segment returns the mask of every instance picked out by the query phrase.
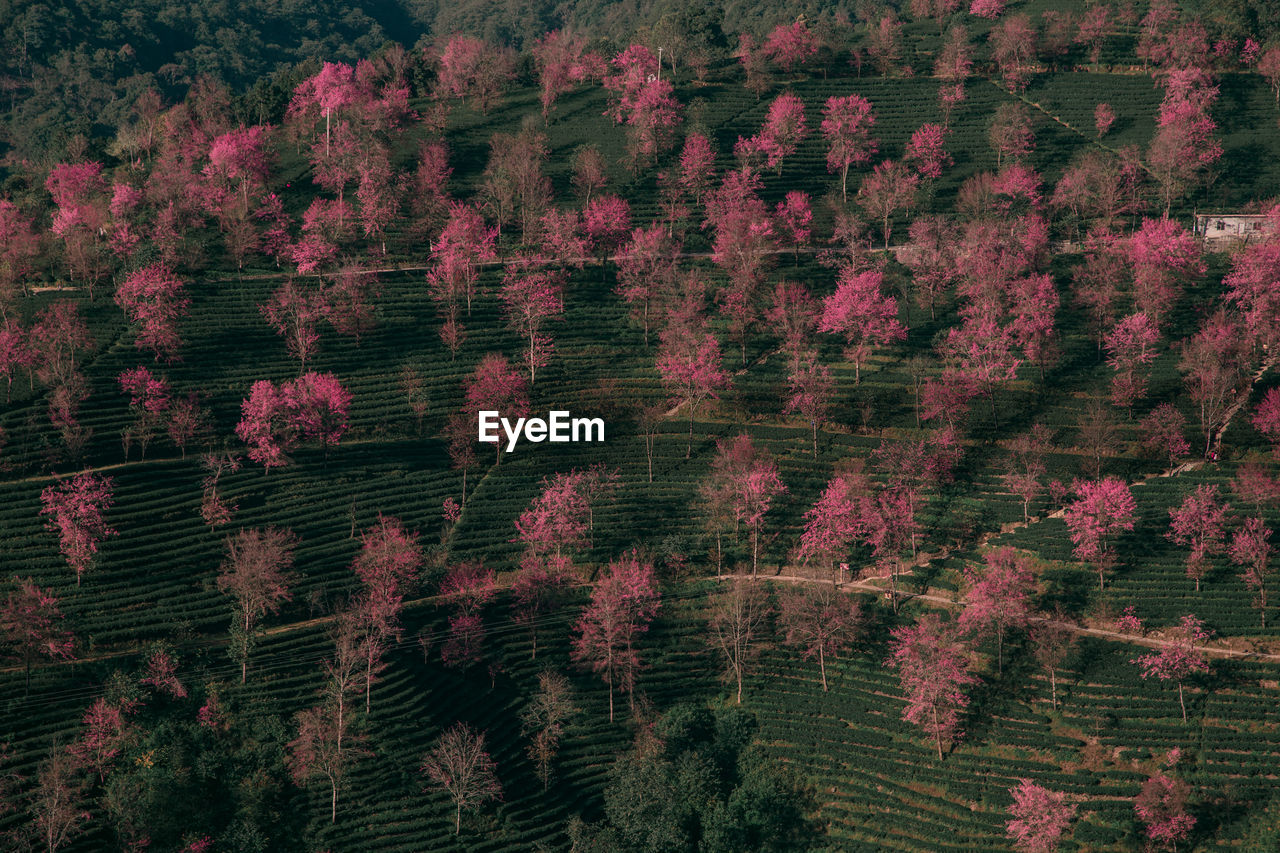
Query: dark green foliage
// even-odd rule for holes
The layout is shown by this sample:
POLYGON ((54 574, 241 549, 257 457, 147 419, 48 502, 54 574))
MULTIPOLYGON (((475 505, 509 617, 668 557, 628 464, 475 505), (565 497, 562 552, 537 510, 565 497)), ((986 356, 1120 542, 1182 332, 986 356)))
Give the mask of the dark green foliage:
POLYGON ((674 707, 654 725, 651 733, 641 735, 637 748, 616 760, 604 797, 606 821, 597 826, 581 827, 579 832, 595 844, 615 844, 615 849, 640 853, 781 851, 805 849, 804 799, 794 781, 750 743, 757 726, 753 713, 737 708, 714 713, 705 706, 684 704, 674 707))

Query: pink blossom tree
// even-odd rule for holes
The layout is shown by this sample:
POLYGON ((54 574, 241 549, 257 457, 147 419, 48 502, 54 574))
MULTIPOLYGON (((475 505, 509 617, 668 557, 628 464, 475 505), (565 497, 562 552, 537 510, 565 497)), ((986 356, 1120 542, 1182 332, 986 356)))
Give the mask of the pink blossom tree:
POLYGON ((802 65, 819 51, 819 38, 807 26, 802 19, 789 24, 779 24, 769 33, 762 47, 764 54, 790 74, 796 66, 802 65))
POLYGON ((1171 520, 1170 529, 1165 536, 1176 544, 1189 547, 1190 551, 1187 560, 1187 575, 1194 579, 1196 591, 1200 590, 1200 581, 1207 571, 1209 557, 1224 550, 1225 529, 1224 524, 1229 505, 1219 501, 1217 485, 1203 483, 1177 507, 1170 508, 1169 513, 1171 520))
POLYGON ((689 438, 685 458, 691 455, 693 428, 697 408, 705 399, 718 399, 718 392, 730 385, 729 375, 723 370, 719 344, 711 332, 677 322, 662 333, 657 368, 673 405, 687 407, 689 411, 689 438))
POLYGON ((686 137, 680 159, 679 185, 696 201, 700 201, 713 184, 715 173, 716 150, 706 135, 699 133, 689 133, 686 137))
POLYGON ((847 266, 841 270, 835 291, 823 301, 823 312, 818 327, 819 331, 843 335, 846 343, 845 357, 855 364, 855 382, 860 382, 861 363, 869 356, 873 347, 880 346, 906 338, 906 331, 897 318, 898 310, 897 300, 882 293, 883 274, 877 270, 857 271, 855 267, 847 266))
POLYGON ((134 272, 116 289, 115 300, 132 322, 140 327, 135 343, 136 347, 153 349, 157 360, 178 361, 177 352, 182 343, 176 325, 185 314, 190 301, 184 292, 184 283, 173 275, 163 264, 157 263, 134 272))
POLYGON ((817 434, 819 426, 826 421, 835 389, 835 385, 829 369, 819 361, 814 353, 810 352, 792 359, 783 410, 785 414, 798 413, 810 422, 812 433, 812 447, 815 461, 817 457, 817 434))
POLYGON ((1178 223, 1167 219, 1144 219, 1142 225, 1129 240, 1127 255, 1133 271, 1135 306, 1150 315, 1157 326, 1181 295, 1184 286, 1206 272, 1200 242, 1178 223))
POLYGON ((278 612, 282 604, 291 599, 289 570, 293 563, 293 551, 298 539, 291 531, 278 528, 245 528, 227 538, 227 557, 222 564, 217 582, 219 590, 233 598, 235 608, 230 653, 241 665, 242 684, 247 679, 247 662, 256 638, 259 620, 267 614, 278 612))
POLYGON ((0 608, 0 637, 14 651, 21 662, 25 675, 25 689, 29 692, 32 663, 41 658, 70 660, 74 659, 75 642, 72 633, 63 627, 64 616, 58 606, 58 599, 47 590, 40 588, 29 578, 22 579, 15 576, 12 580, 13 585, 0 608))
POLYGON ((636 674, 642 663, 635 645, 640 634, 646 632, 659 607, 659 595, 652 565, 642 559, 633 551, 610 563, 594 588, 590 602, 575 625, 572 658, 600 674, 608 687, 610 723, 614 717, 613 697, 615 685, 623 690, 633 703, 636 674))
POLYGON ((1269 541, 1272 531, 1267 527, 1262 519, 1255 516, 1246 518, 1232 538, 1229 550, 1230 559, 1234 564, 1243 568, 1242 577, 1247 587, 1257 593, 1253 604, 1259 609, 1262 628, 1266 629, 1267 585, 1273 571, 1270 560, 1273 549, 1269 541))
POLYGON ((337 445, 348 427, 351 396, 334 374, 309 372, 281 386, 282 403, 295 433, 301 440, 318 440, 326 450, 337 445))
POLYGON ((1076 804, 1069 802, 1067 794, 1048 790, 1024 777, 1017 788, 1010 789, 1013 801, 1009 808, 1010 820, 1006 823, 1007 833, 1019 853, 1055 853, 1075 816, 1077 808, 1076 804))
POLYGON ((1144 396, 1146 389, 1146 376, 1140 373, 1143 367, 1155 359, 1157 354, 1154 347, 1159 338, 1159 331, 1152 319, 1146 312, 1139 311, 1120 320, 1105 337, 1104 346, 1108 353, 1108 364, 1117 372, 1112 380, 1110 399, 1115 406, 1132 411, 1133 404, 1144 396))
POLYGON ((1010 631, 1024 628, 1028 625, 1031 614, 1031 599, 1035 583, 1031 562, 1026 556, 1005 545, 984 555, 985 567, 980 571, 974 566, 965 567, 966 586, 965 605, 958 622, 959 628, 979 634, 993 634, 996 640, 998 671, 1002 673, 1004 636, 1010 631))
POLYGON ((1106 570, 1113 564, 1115 557, 1111 544, 1111 538, 1120 533, 1134 529, 1136 503, 1128 486, 1118 478, 1108 477, 1091 481, 1077 480, 1072 486, 1079 498, 1065 509, 1064 515, 1077 559, 1095 564, 1099 575, 1099 588, 1103 590, 1106 570))
POLYGON ((871 104, 866 98, 856 94, 840 97, 834 96, 828 99, 825 105, 820 130, 828 145, 827 161, 828 171, 841 173, 842 202, 847 200, 847 180, 850 167, 869 163, 877 150, 877 141, 870 135, 875 119, 871 104))
POLYGON ((928 613, 920 616, 915 623, 893 629, 887 666, 898 671, 903 690, 907 695, 903 718, 920 726, 934 738, 939 760, 943 758, 943 740, 954 742, 960 737, 961 716, 970 703, 964 689, 977 683, 979 679, 970 672, 967 651, 958 638, 955 626, 942 621, 937 614, 928 613))
POLYGON ((866 620, 857 598, 822 585, 797 585, 779 594, 778 627, 785 645, 799 648, 805 660, 818 658, 823 691, 829 691, 825 668, 826 660, 847 652, 863 633, 866 620))
POLYGON ((1186 804, 1190 794, 1189 786, 1183 780, 1174 778, 1162 773, 1156 773, 1145 782, 1134 802, 1135 813, 1146 826, 1146 836, 1150 841, 1173 848, 1190 833, 1196 822, 1196 818, 1186 812, 1186 804))
POLYGON ((843 582, 844 559, 855 543, 866 537, 868 523, 865 516, 867 502, 862 483, 850 475, 837 475, 830 480, 818 500, 805 514, 805 526, 797 550, 797 556, 805 565, 813 559, 825 564, 834 586, 843 582))
POLYGON ((1115 112, 1109 104, 1105 103, 1100 103, 1095 107, 1094 116, 1095 128, 1099 139, 1106 135, 1115 123, 1116 117, 1115 112))
MULTIPOLYGON (((529 414, 528 386, 521 375, 511 366, 506 358, 500 354, 490 353, 482 358, 467 382, 464 391, 464 410, 470 419, 472 441, 478 433, 474 425, 480 411, 485 410, 499 411, 506 417, 517 417, 529 414)), ((496 464, 500 464, 503 448, 500 440, 496 445, 496 464)))
POLYGON ((913 133, 908 143, 905 154, 906 161, 912 164, 921 180, 927 182, 940 178, 944 168, 954 162, 945 147, 946 128, 936 124, 924 124, 913 133))
MULTIPOLYGON (((750 527, 752 531, 752 576, 757 574, 762 522, 772 505, 774 499, 786 493, 787 489, 779 476, 776 463, 769 454, 751 448, 740 480, 735 483, 731 505, 735 520, 750 527)), ((750 449, 750 440, 743 434, 738 441, 750 449)))
POLYGON ((153 376, 147 368, 140 366, 132 370, 123 371, 117 379, 123 392, 130 395, 130 409, 134 415, 134 423, 122 430, 122 440, 127 461, 129 448, 135 441, 140 445, 143 459, 149 442, 162 428, 169 415, 172 400, 168 383, 163 377, 153 376))
POLYGON ((659 308, 671 297, 675 279, 679 245, 671 239, 666 230, 656 222, 646 228, 634 228, 627 244, 619 251, 617 293, 629 307, 632 319, 640 322, 643 328, 645 345, 648 346, 651 308, 656 303, 659 308))
POLYGON ((1249 379, 1245 366, 1245 340, 1239 325, 1223 310, 1219 310, 1205 320, 1197 334, 1182 343, 1178 370, 1182 372, 1189 396, 1199 409, 1201 428, 1205 437, 1204 452, 1206 457, 1211 453, 1217 432, 1225 426, 1230 412, 1249 379))
POLYGON ((269 301, 260 307, 262 315, 277 334, 284 337, 289 353, 300 362, 299 372, 305 370, 307 361, 315 352, 319 342, 318 324, 328 313, 328 305, 320 289, 304 288, 291 278, 273 293, 269 301))
POLYGON ((551 337, 543 332, 548 321, 560 317, 563 312, 563 302, 561 276, 554 271, 544 270, 525 271, 513 268, 508 271, 501 294, 508 323, 526 341, 525 358, 531 387, 535 382, 537 368, 548 363, 553 343, 551 337))
POLYGON ((1206 628, 1202 620, 1190 614, 1182 617, 1178 625, 1169 631, 1169 639, 1155 652, 1135 658, 1131 662, 1139 666, 1143 678, 1156 678, 1162 681, 1172 681, 1177 684, 1179 700, 1184 725, 1187 721, 1184 694, 1184 682, 1191 676, 1209 671, 1210 667, 1207 654, 1201 645, 1212 636, 1212 632, 1206 628))
POLYGON ((615 195, 600 195, 588 201, 582 212, 583 230, 591 247, 599 255, 602 270, 610 252, 617 250, 623 243, 631 232, 630 217, 630 206, 625 200, 615 195))
POLYGON ((48 530, 59 533, 59 550, 75 573, 78 587, 84 573, 92 567, 100 542, 108 536, 116 535, 116 531, 107 525, 104 512, 113 504, 113 482, 111 478, 85 472, 45 488, 41 493, 41 515, 49 516, 45 523, 48 530))
POLYGON ((1139 431, 1143 438, 1143 446, 1151 451, 1167 457, 1172 468, 1177 460, 1189 453, 1190 447, 1185 438, 1185 429, 1186 419, 1176 407, 1169 403, 1162 403, 1151 411, 1139 424, 1139 431))
POLYGON ((259 380, 252 385, 249 396, 241 404, 242 416, 235 429, 237 437, 249 446, 248 455, 251 460, 263 464, 265 474, 272 468, 282 466, 287 462, 286 455, 297 439, 296 427, 290 416, 284 392, 269 380, 259 380))
POLYGON ((888 251, 891 232, 891 223, 896 214, 909 208, 913 202, 919 185, 919 178, 905 165, 899 161, 885 160, 874 168, 873 173, 865 178, 858 192, 858 202, 872 219, 880 221, 884 238, 884 249, 888 251))

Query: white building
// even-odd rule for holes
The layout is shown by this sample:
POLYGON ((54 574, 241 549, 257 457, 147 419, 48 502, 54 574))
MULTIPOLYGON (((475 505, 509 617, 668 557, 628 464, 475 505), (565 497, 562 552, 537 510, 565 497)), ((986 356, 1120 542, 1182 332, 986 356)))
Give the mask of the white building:
POLYGON ((1197 214, 1195 218, 1194 231, 1210 246, 1222 246, 1238 243, 1252 242, 1275 230, 1276 220, 1268 215, 1228 214, 1197 214))

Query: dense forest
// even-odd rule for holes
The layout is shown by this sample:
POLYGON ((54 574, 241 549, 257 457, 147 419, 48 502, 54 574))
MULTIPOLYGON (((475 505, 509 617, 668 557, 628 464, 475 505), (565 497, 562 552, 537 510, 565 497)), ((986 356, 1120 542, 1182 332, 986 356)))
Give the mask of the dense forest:
POLYGON ((716 2, 531 6, 404 2, 357 8, 313 4, 4 6, 5 95, 0 244, 0 848, 24 851, 305 851, 1268 850, 1277 848, 1280 652, 1273 532, 1280 519, 1280 18, 1272 4, 916 0, 801 7, 716 2), (481 411, 524 420, 566 410, 604 423, 602 442, 484 441, 481 411))

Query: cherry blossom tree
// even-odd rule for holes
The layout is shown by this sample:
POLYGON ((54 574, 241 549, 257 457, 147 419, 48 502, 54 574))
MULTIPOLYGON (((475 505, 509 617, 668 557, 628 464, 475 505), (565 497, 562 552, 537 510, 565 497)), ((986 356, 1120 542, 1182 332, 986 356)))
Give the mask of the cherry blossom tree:
POLYGON ((584 233, 594 251, 598 253, 602 269, 609 253, 619 248, 631 232, 630 217, 630 206, 626 201, 615 195, 602 195, 589 200, 584 207, 582 214, 584 233))
MULTIPOLYGON (((528 387, 523 378, 509 363, 503 355, 490 353, 482 358, 465 385, 464 394, 464 409, 472 425, 470 434, 473 440, 478 433, 474 425, 480 411, 486 410, 500 411, 505 418, 524 416, 529 413, 528 387)), ((496 443, 496 464, 500 464, 503 450, 502 441, 496 443)))
POLYGON ((866 620, 857 598, 822 585, 797 585, 779 594, 778 624, 785 645, 800 648, 804 659, 818 658, 823 691, 828 692, 825 661, 847 652, 863 633, 866 620))
POLYGON ((846 342, 845 357, 852 361, 855 367, 855 382, 860 382, 860 369, 862 361, 870 355, 871 348, 906 338, 906 331, 897 319, 898 305, 895 299, 882 293, 883 274, 878 270, 857 271, 855 267, 847 266, 841 270, 834 293, 824 299, 822 316, 817 327, 819 331, 843 335, 846 342))
POLYGON ((1229 504, 1222 503, 1218 497, 1218 486, 1211 484, 1202 484, 1177 507, 1170 508, 1169 513, 1171 520, 1170 529, 1166 535, 1173 543, 1191 548, 1187 560, 1187 573, 1195 582, 1196 591, 1199 592, 1200 581, 1208 569, 1208 557, 1223 551, 1225 535, 1224 524, 1229 504))
POLYGON ((1013 801, 1009 808, 1010 819, 1006 824, 1008 836, 1020 853, 1054 853, 1059 849, 1060 843, 1075 816, 1077 808, 1076 804, 1069 802, 1067 794, 1048 790, 1024 777, 1017 788, 1010 789, 1013 801))
POLYGON ((718 399, 718 392, 729 386, 729 375, 723 370, 719 345, 715 337, 711 332, 682 323, 670 325, 662 334, 656 366, 673 405, 689 407, 689 436, 686 458, 691 455, 693 428, 697 408, 706 398, 718 399))
POLYGON ((1157 354, 1154 347, 1159 338, 1159 331, 1149 314, 1139 311, 1120 320, 1105 337, 1104 346, 1108 354, 1107 363, 1117 372, 1112 380, 1110 399, 1115 406, 1132 411, 1133 404, 1146 394, 1146 376, 1138 371, 1155 359, 1157 354))
POLYGON ((1162 403, 1151 411, 1139 424, 1139 431, 1143 438, 1143 446, 1153 452, 1168 456, 1171 469, 1178 459, 1184 457, 1191 449, 1185 438, 1185 429, 1186 419, 1176 407, 1169 403, 1162 403))
MULTIPOLYGON (((1240 310, 1242 323, 1252 339, 1256 340, 1259 346, 1269 349, 1280 345, 1280 277, 1275 273, 1280 263, 1280 231, 1273 230, 1271 234, 1255 241, 1251 236, 1247 244, 1233 254, 1231 271, 1222 279, 1228 290, 1228 299, 1240 310)), ((1270 223, 1273 229, 1280 223, 1280 205, 1270 210, 1270 223)))
POLYGON ((1189 834, 1197 819, 1186 812, 1186 804, 1190 794, 1189 786, 1183 781, 1158 772, 1146 781, 1134 802, 1135 813, 1146 826, 1146 836, 1153 842, 1165 845, 1172 849, 1189 834))
POLYGON ((538 644, 538 628, 560 604, 570 582, 570 577, 553 566, 549 567, 542 564, 525 565, 521 569, 511 586, 511 609, 513 622, 527 626, 530 636, 531 660, 536 659, 538 644))
POLYGON ((39 243, 37 234, 31 222, 16 205, 6 199, 0 199, 0 317, 8 320, 8 313, 15 303, 20 292, 26 288, 26 281, 32 269, 32 264, 39 255, 39 243))
POLYGON ((39 658, 74 660, 75 638, 63 626, 64 616, 58 606, 58 599, 47 590, 39 587, 29 578, 22 579, 15 576, 12 580, 13 585, 0 608, 0 637, 14 651, 21 662, 25 673, 25 690, 29 691, 32 664, 39 658))
POLYGON ((342 718, 335 703, 326 702, 296 713, 298 736, 287 744, 286 764, 294 781, 301 786, 317 778, 322 778, 329 783, 331 794, 331 823, 336 822, 336 812, 342 783, 356 751, 350 745, 349 720, 342 718), (344 748, 344 737, 349 741, 344 748))
POLYGON ((1205 439, 1204 452, 1207 457, 1213 447, 1215 435, 1225 424, 1230 411, 1249 379, 1244 362, 1244 343, 1241 329, 1222 309, 1205 319, 1198 333, 1182 343, 1182 356, 1178 364, 1179 371, 1183 373, 1189 395, 1199 408, 1201 426, 1205 439))
POLYGON ((998 672, 1002 673, 1003 661, 1003 640, 1007 632, 1027 627, 1031 613, 1031 596, 1034 591, 1035 580, 1030 559, 1005 545, 984 555, 985 567, 980 571, 974 566, 965 567, 967 585, 964 608, 957 623, 961 629, 980 634, 990 633, 996 637, 998 672))
POLYGON ((1273 571, 1270 560, 1273 549, 1269 541, 1272 532, 1260 517, 1248 517, 1232 537, 1229 553, 1232 562, 1244 569, 1242 577, 1247 587, 1257 592, 1253 604, 1259 609, 1262 629, 1266 629, 1267 585, 1273 571))
POLYGON ((791 245, 797 266, 799 251, 809 243, 812 232, 812 211, 808 194, 798 190, 793 190, 786 193, 783 201, 776 206, 775 211, 779 226, 776 230, 783 234, 791 245))
POLYGON ((572 658, 600 674, 608 687, 610 723, 614 718, 613 696, 615 685, 627 693, 630 701, 634 702, 634 684, 641 661, 635 645, 639 635, 645 632, 659 609, 659 595, 652 566, 633 551, 609 564, 593 590, 591 600, 575 625, 572 658))
POLYGON ((882 76, 887 76, 894 68, 895 63, 901 58, 902 46, 902 25, 896 15, 890 9, 878 18, 868 22, 866 53, 882 76))
POLYGON ((496 574, 478 564, 468 563, 453 568, 449 571, 441 585, 441 595, 456 608, 448 622, 448 637, 441 650, 442 661, 449 667, 468 667, 482 661, 482 648, 486 633, 482 615, 483 608, 496 592, 496 574))
POLYGON ((956 627, 931 612, 920 616, 915 623, 893 629, 890 645, 891 654, 885 665, 898 671, 903 689, 907 695, 903 718, 922 727, 935 740, 939 761, 943 756, 943 739, 954 743, 960 736, 961 716, 970 703, 964 689, 978 683, 978 679, 970 672, 967 651, 958 638, 956 627))
POLYGON ((248 456, 251 460, 263 464, 265 474, 273 467, 283 466, 287 462, 286 455, 297 439, 296 425, 290 417, 285 393, 269 380, 258 380, 251 386, 250 394, 241 404, 242 417, 235 429, 236 435, 249 446, 248 456))
POLYGON ((100 541, 118 533, 105 522, 105 514, 113 502, 113 479, 85 472, 44 488, 41 493, 41 515, 49 516, 45 523, 46 529, 59 534, 59 550, 75 573, 78 588, 84 573, 92 567, 100 541))
POLYGON ((1000 105, 996 110, 989 128, 988 138, 993 149, 997 154, 997 167, 1002 166, 1005 159, 1019 160, 1029 154, 1034 148, 1034 137, 1031 127, 1031 117, 1028 108, 1020 102, 1007 102, 1000 105))
POLYGON ((130 742, 135 734, 128 715, 134 708, 134 699, 101 696, 96 699, 82 717, 83 730, 77 740, 68 746, 68 750, 83 768, 93 771, 98 777, 99 783, 105 782, 107 774, 115 760, 130 742))
POLYGON ((816 354, 808 352, 793 359, 788 377, 788 387, 784 399, 784 414, 798 413, 810 422, 812 430, 812 446, 815 461, 817 457, 817 434, 819 425, 827 421, 828 414, 835 389, 834 381, 828 368, 817 359, 816 354))
POLYGON ((1110 19, 1113 11, 1108 4, 1097 4, 1086 9, 1081 17, 1077 34, 1075 39, 1076 43, 1087 47, 1090 64, 1097 70, 1103 44, 1112 24, 1110 19))
POLYGON ((290 278, 273 293, 269 301, 260 307, 262 315, 277 334, 284 337, 289 353, 300 362, 299 372, 305 370, 308 359, 314 354, 319 342, 318 324, 328 313, 328 305, 320 289, 305 288, 290 278))
POLYGON ((764 54, 789 74, 798 66, 803 64, 817 54, 819 47, 819 38, 807 26, 802 18, 790 24, 778 24, 768 35, 762 47, 764 54))
POLYGON ((706 192, 712 187, 715 175, 716 152, 714 146, 704 133, 689 133, 686 137, 681 153, 679 183, 683 190, 689 194, 696 201, 701 201, 706 192))
POLYGON ((1116 117, 1115 112, 1109 104, 1105 103, 1100 103, 1095 107, 1094 116, 1095 128, 1099 139, 1106 135, 1115 123, 1116 117))
POLYGON ((1150 314, 1157 325, 1177 301, 1185 285, 1204 273, 1206 268, 1202 256, 1202 248, 1198 240, 1177 223, 1166 219, 1144 219, 1142 225, 1129 240, 1127 255, 1133 271, 1134 285, 1134 301, 1137 308, 1150 314))
POLYGON ((1210 670, 1207 654, 1201 646, 1213 633, 1206 628, 1203 621, 1191 614, 1182 617, 1178 625, 1169 630, 1169 639, 1155 652, 1135 658, 1131 662, 1139 666, 1143 678, 1156 678, 1162 681, 1173 681, 1177 684, 1183 723, 1187 723, 1187 717, 1184 696, 1184 682, 1190 677, 1210 670))
POLYGON ((132 322, 140 327, 135 343, 136 347, 153 349, 157 360, 178 361, 177 351, 181 346, 181 339, 176 327, 178 322, 185 314, 190 301, 184 294, 184 283, 173 275, 165 265, 157 263, 143 268, 128 276, 116 290, 115 300, 132 322))
POLYGON ((462 812, 476 810, 488 802, 501 799, 502 789, 496 775, 496 765, 485 748, 485 736, 483 732, 476 732, 466 724, 459 722, 447 729, 423 759, 420 770, 432 783, 448 791, 455 805, 455 836, 460 833, 462 812))
POLYGON ((1030 630, 1033 656, 1049 677, 1051 686, 1051 704, 1055 710, 1058 705, 1056 695, 1056 673, 1070 654, 1076 643, 1077 636, 1071 625, 1066 623, 1066 615, 1058 611, 1050 617, 1043 618, 1033 624, 1030 630))
POLYGON ((1003 84, 1010 92, 1020 92, 1025 89, 1036 57, 1036 30, 1026 14, 1014 14, 1005 18, 991 30, 988 39, 991 49, 991 55, 1000 71, 1003 84))
POLYGON ((1003 13, 1005 6, 1005 0, 973 0, 969 9, 969 14, 979 17, 995 20, 1003 13))
POLYGON ((1051 446, 1051 438, 1048 428, 1042 423, 1036 423, 1031 431, 1019 434, 1010 443, 1010 455, 1008 472, 1002 477, 1012 492, 1023 500, 1024 521, 1029 520, 1029 504, 1044 488, 1041 481, 1046 472, 1045 456, 1051 446))
POLYGON ((873 173, 865 178, 858 192, 858 202, 872 219, 880 221, 884 238, 884 249, 888 251, 891 232, 892 218, 899 212, 908 209, 914 200, 920 179, 904 164, 898 161, 885 160, 874 168, 873 173))
POLYGON ((776 464, 770 455, 753 449, 741 479, 735 484, 732 505, 735 520, 750 527, 752 531, 752 577, 757 575, 762 521, 772 505, 774 499, 786 493, 786 486, 779 477, 776 464))
POLYGON ((589 504, 583 487, 584 473, 576 470, 568 473, 560 472, 543 479, 543 490, 516 520, 517 540, 525 546, 524 566, 543 567, 555 571, 567 569, 571 564, 568 554, 587 546, 589 504))
POLYGON ((150 440, 161 430, 164 421, 168 419, 171 402, 170 389, 167 381, 162 377, 153 376, 147 368, 140 366, 132 370, 123 371, 118 378, 121 390, 130 395, 130 409, 134 415, 134 423, 121 431, 127 461, 129 448, 135 441, 140 445, 143 459, 150 440))
POLYGON ((676 273, 677 256, 679 247, 660 224, 656 223, 646 228, 637 228, 632 231, 629 241, 619 252, 617 293, 629 307, 632 319, 640 322, 643 328, 645 345, 648 346, 651 308, 656 302, 658 308, 671 297, 676 273))
POLYGON ((1079 498, 1065 509, 1064 515, 1074 547, 1075 556, 1082 561, 1095 563, 1099 576, 1099 588, 1103 590, 1106 570, 1113 564, 1115 556, 1110 539, 1119 533, 1134 529, 1136 503, 1128 486, 1118 478, 1107 477, 1099 480, 1087 481, 1077 480, 1072 486, 1079 498))
POLYGON ((247 679, 247 662, 257 634, 259 621, 263 616, 278 612, 282 604, 291 599, 289 571, 293 563, 293 552, 298 538, 289 530, 270 527, 266 528, 244 528, 226 539, 227 557, 222 564, 217 582, 219 590, 233 598, 236 613, 233 623, 231 653, 241 664, 242 684, 247 679))
POLYGON ((537 368, 548 363, 553 343, 549 335, 543 332, 547 321, 558 318, 563 312, 563 302, 561 277, 558 273, 547 270, 524 271, 513 267, 508 272, 501 294, 507 319, 513 330, 527 341, 525 352, 525 363, 528 369, 530 386, 535 383, 537 368))
POLYGON ((941 177, 944 168, 954 162, 945 149, 946 128, 940 125, 927 123, 914 131, 908 143, 905 154, 906 161, 912 164, 921 180, 925 182, 933 181, 941 177))
POLYGON ((878 144, 871 134, 875 119, 871 104, 866 98, 856 94, 840 97, 829 97, 825 105, 820 130, 828 144, 827 161, 828 171, 841 173, 842 201, 847 201, 847 179, 851 166, 868 164, 877 151, 878 144))
POLYGON ((736 681, 736 703, 741 704, 743 678, 747 668, 760 650, 761 635, 765 629, 770 611, 765 590, 759 585, 740 578, 731 578, 723 590, 711 596, 711 610, 708 620, 708 644, 723 655, 725 663, 724 679, 736 681))
POLYGON ((582 55, 585 49, 585 39, 579 35, 566 30, 554 30, 547 33, 533 45, 532 54, 538 69, 539 86, 541 90, 540 101, 545 124, 555 102, 560 96, 569 92, 585 79, 585 69, 582 62, 582 55))

